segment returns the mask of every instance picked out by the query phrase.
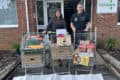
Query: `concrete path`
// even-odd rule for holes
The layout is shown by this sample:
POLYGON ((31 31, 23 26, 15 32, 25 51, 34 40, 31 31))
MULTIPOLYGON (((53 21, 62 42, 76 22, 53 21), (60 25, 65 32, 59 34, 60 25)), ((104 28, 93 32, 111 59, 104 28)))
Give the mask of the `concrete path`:
MULTIPOLYGON (((96 74, 101 73, 103 76, 104 80, 119 80, 109 69, 105 66, 105 62, 104 61, 99 55, 98 53, 96 56, 96 68, 94 68, 93 73, 94 74, 96 74)), ((10 75, 9 76, 9 77, 5 79, 7 80, 12 80, 13 78, 14 77, 19 76, 23 76, 24 74, 24 69, 21 69, 21 66, 19 65, 14 72, 10 75)), ((39 72, 38 73, 42 70, 40 68, 36 69, 29 69, 28 72, 29 73, 39 72)), ((53 73, 52 70, 53 69, 50 69, 44 68, 44 73, 49 74, 53 73)), ((59 71, 62 71, 63 69, 63 71, 67 69, 64 67, 61 68, 59 68, 59 71)), ((73 68, 72 66, 71 71, 74 70, 74 66, 73 68)), ((74 72, 73 73, 74 75, 74 72)))

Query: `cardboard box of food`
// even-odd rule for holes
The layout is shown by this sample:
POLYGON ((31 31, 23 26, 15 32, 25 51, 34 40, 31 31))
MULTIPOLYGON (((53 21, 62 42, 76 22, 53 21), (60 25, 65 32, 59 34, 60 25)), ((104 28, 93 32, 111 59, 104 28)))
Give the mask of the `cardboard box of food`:
POLYGON ((40 55, 23 55, 22 57, 22 61, 23 65, 30 65, 31 64, 32 65, 37 64, 41 64, 42 62, 42 56, 40 55))
POLYGON ((51 50, 52 58, 55 59, 68 59, 69 56, 71 52, 71 47, 63 47, 65 48, 61 47, 52 47, 51 50))

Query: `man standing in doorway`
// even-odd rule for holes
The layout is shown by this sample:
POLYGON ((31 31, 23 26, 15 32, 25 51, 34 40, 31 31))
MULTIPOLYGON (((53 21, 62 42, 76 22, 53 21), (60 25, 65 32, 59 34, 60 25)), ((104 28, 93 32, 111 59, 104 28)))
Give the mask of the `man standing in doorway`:
POLYGON ((71 18, 71 21, 70 26, 73 32, 77 34, 73 35, 75 36, 74 39, 75 37, 75 41, 74 45, 75 43, 74 47, 77 48, 77 46, 78 46, 80 41, 78 40, 85 40, 86 38, 86 36, 84 36, 84 32, 87 32, 89 30, 90 26, 90 19, 88 15, 84 10, 84 8, 82 4, 80 3, 78 3, 77 6, 77 13, 73 14, 71 18), (80 34, 79 35, 79 33, 80 33, 80 34))
POLYGON ((84 8, 82 4, 80 3, 78 3, 77 6, 77 13, 73 14, 71 18, 71 23, 70 23, 72 31, 74 32, 78 32, 81 33, 89 30, 90 26, 90 19, 87 13, 85 11, 84 13, 84 8))

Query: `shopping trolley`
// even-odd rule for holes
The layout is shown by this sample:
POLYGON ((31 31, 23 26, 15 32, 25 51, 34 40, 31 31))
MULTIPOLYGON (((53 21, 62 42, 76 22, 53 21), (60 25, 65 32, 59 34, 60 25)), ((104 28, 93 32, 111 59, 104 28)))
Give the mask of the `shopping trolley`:
POLYGON ((84 32, 80 33, 78 32, 76 33, 75 31, 74 36, 74 50, 75 48, 73 55, 73 63, 75 66, 75 71, 76 75, 80 70, 80 73, 83 73, 81 72, 86 73, 86 72, 89 73, 87 72, 92 73, 93 71, 93 70, 96 60, 96 36, 97 38, 96 32, 84 32))
POLYGON ((41 71, 42 69, 41 73, 43 73, 44 67, 44 55, 45 51, 44 38, 45 36, 43 34, 39 33, 25 33, 24 35, 23 33, 21 45, 21 50, 20 48, 21 52, 21 58, 22 68, 26 69, 25 70, 25 74, 27 74, 27 69, 32 69, 30 68, 34 69, 32 68, 36 69, 34 68, 40 68, 38 67, 42 68, 41 71))
POLYGON ((54 73, 58 73, 63 74, 70 73, 70 61, 72 58, 73 47, 71 41, 71 36, 67 34, 68 35, 61 35, 63 34, 58 35, 54 32, 50 33, 52 32, 48 33, 49 35, 50 44, 51 52, 51 56, 52 62, 51 62, 53 67, 53 71, 54 73))

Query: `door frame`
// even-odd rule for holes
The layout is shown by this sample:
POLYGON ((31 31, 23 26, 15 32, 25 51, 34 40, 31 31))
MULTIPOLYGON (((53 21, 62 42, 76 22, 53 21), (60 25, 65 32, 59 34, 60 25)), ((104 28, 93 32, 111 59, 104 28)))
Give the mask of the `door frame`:
POLYGON ((47 7, 47 3, 53 3, 60 2, 61 4, 61 12, 64 18, 64 0, 35 0, 35 4, 36 14, 36 21, 37 31, 37 33, 39 29, 46 29, 46 28, 48 24, 48 20, 47 7), (44 25, 38 25, 37 11, 37 1, 43 1, 43 7, 44 5, 43 9, 44 23, 44 25))

